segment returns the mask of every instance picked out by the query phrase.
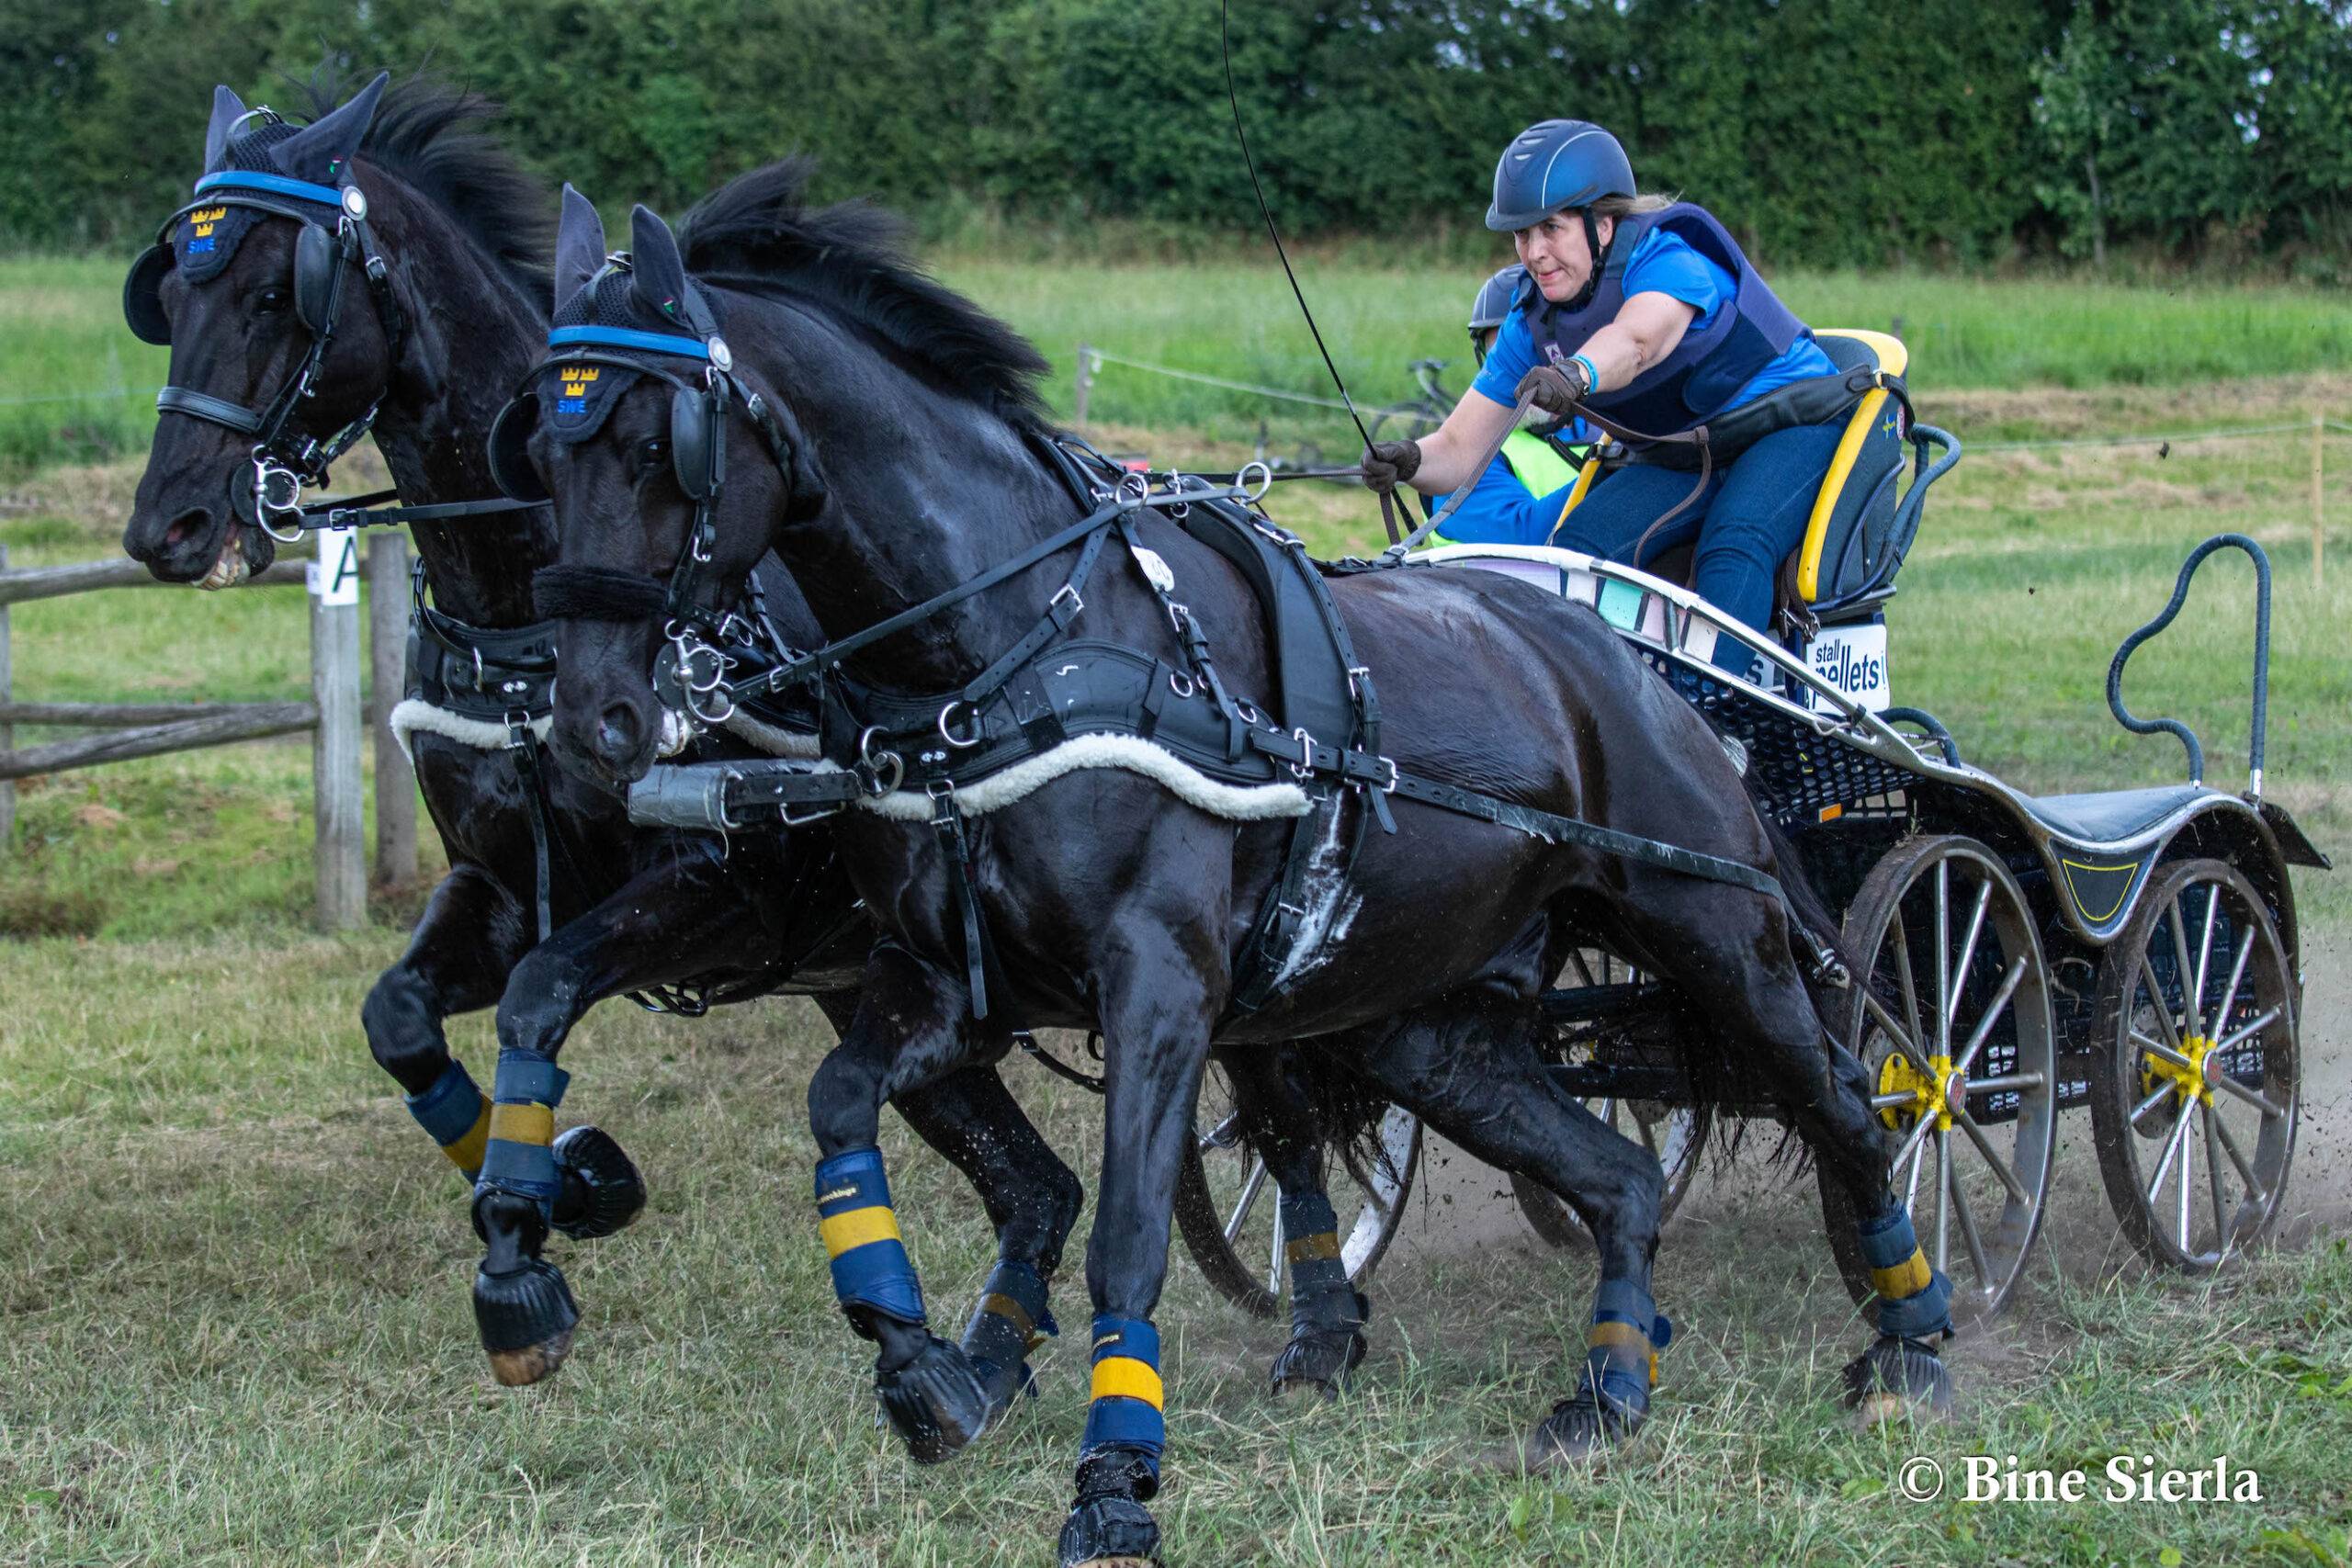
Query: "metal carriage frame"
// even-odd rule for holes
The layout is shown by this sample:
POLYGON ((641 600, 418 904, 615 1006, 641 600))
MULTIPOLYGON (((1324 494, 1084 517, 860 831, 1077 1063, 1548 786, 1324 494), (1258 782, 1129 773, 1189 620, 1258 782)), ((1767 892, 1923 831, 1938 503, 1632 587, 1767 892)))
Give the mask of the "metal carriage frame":
MULTIPOLYGON (((1687 588, 1632 568, 1555 547, 1451 545, 1412 556, 1414 566, 1498 570, 1593 607, 1707 720, 1840 919, 1854 974, 1845 1037, 1871 1076, 1875 1107, 1897 1143, 1896 1185, 1917 1212, 1931 1170, 1920 1234, 1959 1283, 1955 1314, 1980 1319, 2004 1308, 2025 1276, 2048 1197, 2058 1110, 2089 1106, 2104 1185, 2125 1234, 2155 1263, 2202 1273, 2261 1239, 2279 1215, 2299 1109, 2300 937, 2288 867, 2329 865, 2280 806, 2261 797, 2270 571, 2258 544, 2223 535, 2191 554, 2165 612, 2125 641, 2109 668, 2109 704, 2129 729, 2176 734, 2188 749, 2192 778, 2184 785, 2038 798, 1967 762, 1944 727, 1917 709, 1870 710, 1773 638, 1735 621, 1687 588), (2196 567, 2226 546, 2254 558, 2258 585, 2251 779, 2243 795, 2205 785, 2201 746, 2184 724, 2136 718, 2121 704, 2120 677, 2132 653, 2177 615, 2196 567), (1762 680, 1729 675, 1707 657, 1726 637, 1755 655, 1762 680)), ((1653 1147, 1674 1146, 1668 1190, 1678 1197, 1706 1127, 1689 1109, 1708 1102, 1740 1115, 1780 1114, 1724 1084, 1696 1095, 1675 1037, 1690 1027, 1662 986, 1607 976, 1547 996, 1563 1086, 1592 1101, 1632 1106, 1653 1147)), ((1829 1236, 1858 1300, 1869 1290, 1842 1192, 1823 1185, 1829 1236)), ((1565 1227, 1523 1183, 1521 1201, 1547 1236, 1565 1227)))

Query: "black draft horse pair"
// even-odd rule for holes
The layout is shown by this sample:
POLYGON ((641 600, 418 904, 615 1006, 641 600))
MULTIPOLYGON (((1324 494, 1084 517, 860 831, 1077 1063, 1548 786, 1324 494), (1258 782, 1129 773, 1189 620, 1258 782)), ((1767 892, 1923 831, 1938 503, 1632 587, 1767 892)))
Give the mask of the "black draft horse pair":
MULTIPOLYGON (((1948 1329, 1949 1282, 1928 1268, 1887 1186, 1886 1148, 1858 1064, 1830 1039, 1781 899, 1394 797, 1396 833, 1369 832, 1348 883, 1312 890, 1334 903, 1321 953, 1254 1011, 1233 1010, 1236 962, 1283 864, 1289 823, 1234 820, 1126 763, 1057 773, 1029 794, 898 789, 908 757, 871 744, 956 748, 985 728, 968 698, 1024 658, 1047 675, 1102 638, 1178 672, 1205 666, 1185 634, 1206 628, 1225 692, 1265 694, 1273 674, 1256 599, 1224 557, 1143 507, 1080 535, 1034 390, 1039 359, 1013 333, 910 268, 863 209, 808 209, 797 164, 748 174, 688 218, 686 252, 657 216, 638 209, 631 258, 607 261, 593 214, 569 207, 558 240, 559 292, 571 285, 550 355, 492 444, 510 478, 524 458, 557 504, 561 582, 572 603, 552 743, 621 782, 646 775, 663 705, 651 678, 666 617, 710 613, 773 548, 837 642, 893 618, 890 636, 815 657, 831 769, 856 771, 869 794, 834 820, 850 878, 883 929, 854 1021, 810 1086, 819 1213, 842 1308, 892 1368, 922 1353, 923 1329, 896 1308, 915 1292, 875 1145, 882 1101, 986 1051, 970 978, 984 976, 993 1017, 1102 1032, 1108 1078, 1102 1184, 1088 1254, 1094 1393, 1059 1555, 1067 1565, 1149 1559, 1164 1427, 1156 1328, 1177 1167, 1208 1055, 1248 1076, 1292 1039, 1498 1167, 1539 1180, 1577 1208, 1598 1244, 1602 1271, 1581 1383, 1535 1430, 1537 1452, 1582 1451, 1639 1423, 1664 1328, 1647 1290, 1657 1229, 1659 1170, 1554 1085, 1537 1054, 1538 995, 1569 944, 1592 938, 1671 982, 1750 1076, 1769 1080, 1850 1199, 1883 1293, 1879 1338, 1856 1364, 1857 1394, 1892 1402, 1949 1394, 1931 1341, 1948 1329), (933 710, 938 738, 901 740, 867 715, 933 710)), ((1490 573, 1371 570, 1329 585, 1384 706, 1385 762, 1513 803, 1770 870, 1775 848, 1712 733, 1589 612, 1490 573)), ((1360 783, 1351 810, 1386 805, 1360 783)))
MULTIPOLYGON (((552 626, 534 614, 531 574, 555 559, 548 510, 468 511, 492 490, 480 437, 547 333, 546 189, 469 125, 492 107, 426 83, 384 92, 381 78, 351 98, 314 86, 314 122, 298 129, 217 90, 199 197, 133 273, 125 303, 141 335, 173 344, 170 397, 124 545, 162 581, 232 584, 270 565, 275 547, 254 502, 256 456, 299 467, 356 421, 371 428, 394 476, 436 611, 420 602, 412 623, 410 744, 424 797, 452 863, 402 958, 373 987, 362 1015, 374 1056, 409 1094, 412 1111, 470 1182, 485 1162, 498 1101, 553 1108, 566 1081, 553 1066, 570 1028, 596 1001, 645 987, 691 986, 720 1002, 781 990, 811 993, 838 1028, 847 1023, 872 931, 842 878, 828 829, 736 840, 630 827, 611 790, 537 762, 554 671, 552 626), (495 1003, 502 1073, 486 1098, 447 1050, 443 1020, 495 1003), (276 433, 243 419, 303 378, 276 433), (319 266, 345 268, 340 306, 323 304, 319 266), (364 196, 364 228, 342 223, 345 188, 364 196), (336 256, 346 234, 363 254, 336 256)), ((1000 1258, 959 1348, 933 1347, 929 1396, 885 1402, 919 1457, 944 1457, 1014 1398, 1082 1190, 984 1062, 899 1098, 902 1116, 975 1184, 1000 1237, 1000 1258)), ((474 1283, 479 1326, 499 1381, 527 1383, 552 1371, 568 1351, 578 1314, 560 1273, 541 1255, 548 1225, 584 1238, 624 1225, 643 1201, 632 1165, 606 1135, 576 1126, 551 1144, 560 1190, 551 1199, 512 1182, 477 1205, 490 1253, 474 1283)), ((1276 1382, 1329 1387, 1362 1358, 1361 1310, 1312 1258, 1294 1269, 1303 1325, 1275 1366, 1276 1382)), ((821 637, 788 579, 769 562, 763 608, 784 636, 812 643, 821 637)), ((1317 1147, 1285 1141, 1281 1179, 1295 1216, 1322 1201, 1317 1147)), ((527 1114, 500 1121, 501 1142, 546 1137, 550 1120, 527 1114)), ((734 738, 719 734, 696 749, 718 756, 734 738)))
MULTIPOLYGON (((548 191, 469 125, 495 112, 481 101, 421 82, 384 94, 380 76, 350 100, 314 86, 314 122, 299 129, 217 89, 198 201, 134 273, 126 302, 141 335, 171 343, 173 386, 123 544, 162 581, 229 584, 267 567, 275 548, 254 506, 255 436, 271 434, 290 461, 367 419, 406 504, 456 506, 493 493, 480 436, 545 339, 548 191), (381 279, 366 282, 363 257, 335 257, 348 189, 363 193, 365 233, 381 279), (324 343, 280 433, 254 429, 239 413, 273 403, 324 343), (320 264, 345 268, 339 310, 320 310, 320 264)), ((822 830, 738 841, 632 827, 611 791, 538 762, 553 665, 553 628, 533 612, 531 574, 555 558, 550 514, 537 507, 412 524, 432 604, 413 620, 408 685, 445 705, 413 704, 410 745, 424 798, 451 863, 402 958, 376 983, 362 1012, 371 1051, 469 1183, 494 1139, 547 1142, 565 1079, 553 1064, 571 1028, 595 1001, 640 988, 689 986, 727 1002, 781 989, 812 993, 837 1026, 846 1023, 871 936, 822 830), (485 1097, 447 1047, 445 1018, 495 1004, 501 1055, 492 1094, 485 1097), (544 865, 534 835, 535 812, 552 841, 544 865), (462 700, 490 716, 467 720, 446 705, 462 700)), ((553 1371, 568 1348, 577 1314, 560 1274, 539 1256, 548 1224, 585 1237, 626 1224, 643 1201, 632 1165, 606 1135, 578 1126, 552 1141, 557 1190, 544 1205, 486 1194, 478 1213, 491 1247, 474 1291, 483 1342, 501 1382, 528 1382, 553 1371)), ((1083 1191, 985 1066, 901 1098, 900 1113, 974 1182, 1001 1236, 999 1288, 1044 1309, 1044 1294, 1083 1191)), ((1021 1339, 983 1314, 967 1348, 983 1363, 991 1411, 1019 1391, 1021 1339)), ((787 579, 772 572, 766 607, 789 634, 816 635, 787 579)))

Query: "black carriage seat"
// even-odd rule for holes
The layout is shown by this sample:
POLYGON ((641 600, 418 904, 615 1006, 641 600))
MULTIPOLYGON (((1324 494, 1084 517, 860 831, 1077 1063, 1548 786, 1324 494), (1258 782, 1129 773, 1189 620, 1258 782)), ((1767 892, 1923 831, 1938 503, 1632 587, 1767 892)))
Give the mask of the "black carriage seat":
POLYGON ((2157 827, 2189 804, 2215 796, 2215 790, 2196 784, 2181 784, 2128 790, 2029 798, 2024 802, 2035 818, 2059 837, 2080 844, 2113 844, 2128 841, 2157 827))
MULTIPOLYGON (((1776 586, 1777 621, 1786 625, 1831 624, 1870 619, 1894 592, 1894 577, 1917 531, 1925 500, 1922 483, 1902 493, 1900 480, 1909 441, 1904 407, 1888 390, 1872 387, 1855 404, 1815 502, 1804 541, 1782 563, 1776 586)), ((1907 348, 1890 334, 1857 329, 1820 329, 1815 337, 1840 375, 1877 371, 1900 383, 1907 367, 1907 348)), ((1682 545, 1642 563, 1645 571, 1687 588, 1694 549, 1682 545)), ((1578 476, 1562 513, 1563 518, 1577 505, 1611 463, 1597 450, 1578 476)))

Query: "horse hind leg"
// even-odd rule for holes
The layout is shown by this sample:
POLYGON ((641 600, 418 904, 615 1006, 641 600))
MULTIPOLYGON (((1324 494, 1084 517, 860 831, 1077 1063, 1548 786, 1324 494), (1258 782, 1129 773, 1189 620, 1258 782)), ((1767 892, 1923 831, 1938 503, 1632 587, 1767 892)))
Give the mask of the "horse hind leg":
POLYGON ((1576 1209, 1597 1246, 1600 1266, 1584 1366, 1577 1386, 1531 1432, 1527 1457, 1534 1464, 1575 1461, 1632 1436, 1646 1417, 1657 1359, 1672 1332, 1650 1295, 1651 1271, 1662 1214, 1663 1175, 1656 1160, 1557 1089, 1534 1048, 1541 1020, 1528 998, 1463 994, 1408 1015, 1365 1043, 1363 1066, 1393 1098, 1481 1160, 1544 1183, 1576 1209))
POLYGON ((1879 1292, 1878 1334, 1871 1346, 1843 1371, 1846 1398, 1867 1424, 1917 1411, 1939 1415, 1951 1409, 1953 1383, 1936 1347, 1952 1333, 1951 1280, 1929 1264, 1917 1244, 1908 1212, 1890 1190, 1891 1160, 1884 1130, 1871 1105, 1871 1086, 1860 1061, 1835 1038, 1825 1020, 1830 1011, 1800 977, 1791 954, 1785 912, 1778 904, 1756 899, 1747 920, 1726 922, 1719 903, 1699 929, 1713 938, 1675 979, 1694 1005, 1758 1052, 1758 1066, 1830 1180, 1842 1187, 1856 1220, 1858 1241, 1879 1292))

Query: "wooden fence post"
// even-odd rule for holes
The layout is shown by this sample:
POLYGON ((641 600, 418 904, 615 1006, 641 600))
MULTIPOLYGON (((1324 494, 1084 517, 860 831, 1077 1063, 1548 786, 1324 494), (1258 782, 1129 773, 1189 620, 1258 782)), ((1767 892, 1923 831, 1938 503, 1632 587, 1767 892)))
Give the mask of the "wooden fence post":
POLYGON ((416 793, 411 763, 389 726, 390 712, 403 695, 409 592, 406 536, 397 529, 379 531, 369 539, 366 563, 369 630, 369 673, 373 702, 369 719, 373 746, 376 806, 375 876, 379 883, 403 883, 413 879, 417 870, 416 793))
POLYGON ((356 530, 321 530, 317 535, 317 556, 310 578, 313 699, 319 715, 313 739, 316 919, 320 930, 334 931, 357 927, 365 920, 366 873, 363 787, 360 770, 361 705, 359 670, 359 564, 356 530))
POLYGON ((1093 373, 1092 351, 1087 343, 1081 342, 1078 344, 1073 425, 1082 430, 1088 421, 1088 410, 1093 373))
MULTIPOLYGON (((11 637, 9 610, 6 603, 0 603, 0 705, 12 701, 11 637)), ((6 858, 11 851, 17 804, 17 790, 14 782, 0 782, 0 858, 6 858)), ((14 749, 13 725, 0 720, 0 754, 14 749)), ((0 545, 0 572, 7 569, 7 552, 6 545, 0 545)))

